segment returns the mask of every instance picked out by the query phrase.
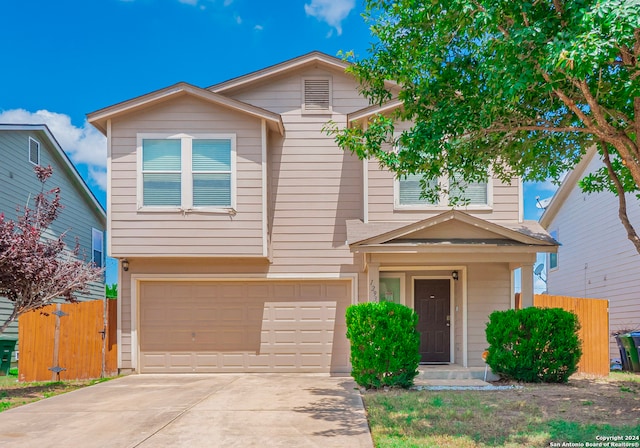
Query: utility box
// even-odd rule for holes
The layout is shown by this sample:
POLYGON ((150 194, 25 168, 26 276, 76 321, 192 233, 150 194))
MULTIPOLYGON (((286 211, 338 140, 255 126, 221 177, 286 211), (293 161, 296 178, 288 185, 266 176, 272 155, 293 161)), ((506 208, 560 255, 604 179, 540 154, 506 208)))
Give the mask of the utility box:
POLYGON ((621 342, 625 349, 631 372, 640 372, 640 361, 637 350, 632 337, 630 333, 619 335, 621 342))
POLYGON ((0 339, 0 375, 8 375, 11 365, 12 356, 17 340, 0 339))

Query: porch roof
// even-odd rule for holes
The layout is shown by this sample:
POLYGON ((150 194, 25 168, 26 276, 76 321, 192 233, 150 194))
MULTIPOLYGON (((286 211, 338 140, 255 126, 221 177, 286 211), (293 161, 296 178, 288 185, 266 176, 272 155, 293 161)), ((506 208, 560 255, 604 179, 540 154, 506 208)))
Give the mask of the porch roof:
POLYGON ((559 244, 535 221, 509 222, 498 224, 473 216, 458 210, 453 210, 416 222, 374 222, 364 223, 360 220, 347 220, 347 241, 352 251, 384 252, 393 249, 413 249, 419 248, 444 250, 448 247, 455 251, 465 247, 471 250, 485 250, 490 247, 508 247, 512 250, 520 248, 530 251, 532 247, 541 252, 555 252, 559 244))

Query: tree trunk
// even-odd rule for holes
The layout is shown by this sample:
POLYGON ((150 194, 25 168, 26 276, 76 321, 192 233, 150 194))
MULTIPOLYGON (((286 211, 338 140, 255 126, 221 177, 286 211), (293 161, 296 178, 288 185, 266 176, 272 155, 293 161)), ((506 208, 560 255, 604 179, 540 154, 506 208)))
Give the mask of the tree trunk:
POLYGON ((613 168, 611 162, 609 152, 607 148, 607 143, 600 141, 600 144, 603 150, 603 160, 607 168, 610 177, 616 189, 619 203, 619 210, 618 212, 619 218, 626 230, 628 239, 633 243, 638 253, 640 253, 640 238, 628 217, 626 203, 626 199, 624 189, 620 180, 613 168))
POLYGON ((18 315, 15 307, 14 305, 14 309, 11 314, 7 319, 2 325, 0 328, 0 334, 4 333, 4 332, 11 323, 17 319, 18 315))

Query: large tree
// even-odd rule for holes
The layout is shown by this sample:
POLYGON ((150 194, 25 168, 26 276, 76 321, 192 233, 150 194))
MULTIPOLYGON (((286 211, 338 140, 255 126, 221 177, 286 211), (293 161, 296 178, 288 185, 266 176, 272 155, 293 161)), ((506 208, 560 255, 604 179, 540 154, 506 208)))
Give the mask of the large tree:
POLYGON ((73 250, 67 247, 64 240, 65 232, 55 238, 50 231, 51 224, 57 219, 62 209, 59 187, 45 192, 44 186, 46 181, 52 174, 52 168, 36 166, 34 170, 42 185, 41 192, 35 196, 33 206, 26 205, 20 212, 17 220, 9 220, 0 212, 0 296, 5 297, 13 306, 12 312, 0 328, 0 334, 5 331, 9 324, 26 312, 44 307, 59 298, 75 303, 78 293, 87 292, 88 284, 101 278, 103 274, 102 269, 79 259, 79 246, 77 242, 73 250))
MULTIPOLYGON (((486 179, 491 173, 506 181, 515 176, 531 181, 550 179, 558 181, 564 172, 574 167, 590 146, 596 145, 604 164, 602 170, 584 179, 581 184, 585 191, 611 190, 618 195, 620 216, 630 239, 640 253, 640 239, 627 217, 624 191, 637 194, 640 190, 640 152, 637 136, 640 129, 640 0, 462 0, 440 1, 401 0, 367 0, 364 18, 370 23, 374 41, 368 55, 361 59, 349 55, 354 62, 351 72, 359 79, 363 92, 372 103, 381 105, 395 97, 402 102, 394 113, 373 116, 365 126, 331 130, 342 147, 353 151, 363 158, 377 158, 381 164, 400 175, 421 173, 425 182, 443 176, 468 182, 486 179), (393 124, 403 120, 414 123, 410 129, 397 134, 393 124), (389 151, 389 143, 394 144, 399 150, 389 151)), ((437 187, 425 193, 437 194, 437 187)))

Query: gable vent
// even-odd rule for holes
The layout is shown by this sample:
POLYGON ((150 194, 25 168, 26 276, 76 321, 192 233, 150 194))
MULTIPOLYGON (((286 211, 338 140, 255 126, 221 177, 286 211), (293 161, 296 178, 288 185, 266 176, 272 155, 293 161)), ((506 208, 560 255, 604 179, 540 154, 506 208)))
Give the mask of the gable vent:
POLYGON ((303 79, 304 98, 303 111, 310 112, 328 112, 331 108, 331 90, 330 79, 303 79))

